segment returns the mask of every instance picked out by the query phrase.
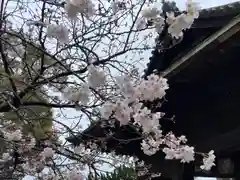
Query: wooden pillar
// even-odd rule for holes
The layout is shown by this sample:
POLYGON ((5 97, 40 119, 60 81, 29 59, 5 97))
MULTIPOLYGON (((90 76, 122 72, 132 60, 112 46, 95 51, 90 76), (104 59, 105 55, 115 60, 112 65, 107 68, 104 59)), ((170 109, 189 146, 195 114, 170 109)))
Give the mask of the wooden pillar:
POLYGON ((195 167, 194 163, 185 163, 184 166, 182 178, 182 180, 194 180, 195 168, 195 167))

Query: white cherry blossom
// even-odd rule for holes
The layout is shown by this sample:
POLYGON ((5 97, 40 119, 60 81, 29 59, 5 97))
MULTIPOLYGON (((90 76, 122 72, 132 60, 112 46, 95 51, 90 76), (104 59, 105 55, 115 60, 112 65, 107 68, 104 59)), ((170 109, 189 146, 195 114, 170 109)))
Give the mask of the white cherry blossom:
POLYGON ((209 169, 210 171, 212 167, 215 166, 215 162, 214 164, 216 156, 215 157, 214 152, 212 149, 203 159, 203 165, 200 166, 201 169, 209 171, 209 169))
POLYGON ((107 102, 106 102, 100 110, 100 115, 101 113, 102 118, 107 119, 108 119, 115 109, 116 107, 113 103, 107 102))
POLYGON ((81 144, 80 145, 75 147, 74 150, 74 152, 82 156, 91 154, 91 149, 85 147, 85 145, 81 144))
POLYGON ((22 133, 20 129, 18 129, 12 132, 5 132, 4 135, 5 138, 10 141, 20 141, 22 138, 22 133))
POLYGON ((101 71, 97 70, 97 69, 94 65, 90 65, 88 68, 89 75, 88 76, 88 81, 89 85, 93 88, 96 88, 102 85, 104 85, 105 81, 106 81, 106 77, 103 71, 101 71))
POLYGON ((52 148, 47 147, 45 148, 44 149, 41 153, 42 157, 45 158, 52 158, 55 152, 52 148))
POLYGON ((146 24, 146 20, 142 17, 140 18, 136 21, 136 28, 137 30, 141 30, 145 28, 146 24))
POLYGON ((187 13, 191 16, 193 16, 193 18, 198 18, 199 16, 199 12, 201 8, 199 4, 200 3, 194 2, 191 0, 187 0, 186 5, 187 9, 187 13))
POLYGON ((47 36, 51 38, 55 38, 56 39, 60 41, 58 42, 64 43, 68 43, 69 41, 68 33, 68 29, 66 28, 67 27, 61 24, 62 25, 55 25, 49 24, 47 27, 47 36))
POLYGON ((72 87, 68 87, 65 89, 64 89, 63 93, 63 97, 68 100, 72 102, 79 102, 84 105, 86 105, 89 101, 90 90, 88 84, 82 84, 82 86, 78 88, 72 87))
POLYGON ((120 123, 120 125, 127 125, 131 119, 131 116, 130 116, 132 112, 132 110, 128 105, 128 104, 124 102, 118 101, 117 103, 116 101, 116 106, 114 114, 114 116, 120 123))
POLYGON ((173 24, 176 19, 175 14, 174 16, 174 12, 166 12, 167 18, 166 17, 166 21, 169 25, 173 24))
POLYGON ((167 148, 163 148, 163 150, 162 151, 166 154, 165 159, 170 159, 171 160, 175 158, 176 154, 176 150, 175 149, 167 148))
POLYGON ((79 8, 76 6, 72 4, 70 0, 67 0, 65 6, 64 7, 67 14, 70 19, 74 19, 73 20, 77 18, 77 14, 79 13, 79 8))
POLYGON ((145 8, 142 12, 142 16, 147 19, 152 19, 153 17, 153 19, 160 15, 161 12, 158 8, 154 7, 147 7, 149 8, 145 8))
POLYGON ((166 93, 165 91, 169 88, 166 79, 153 74, 149 76, 148 75, 147 80, 143 80, 140 84, 140 85, 137 86, 137 90, 139 91, 140 95, 140 99, 145 100, 153 101, 154 100, 158 98, 160 99, 164 97, 166 93))
POLYGON ((192 161, 194 161, 194 154, 195 156, 194 148, 192 147, 190 147, 186 145, 187 146, 182 146, 178 148, 175 149, 171 148, 164 148, 163 151, 166 155, 165 158, 168 159, 177 159, 181 160, 182 163, 188 163, 192 161))
POLYGON ((192 16, 189 16, 185 14, 180 14, 182 15, 177 16, 174 22, 169 26, 168 31, 173 37, 178 38, 183 36, 183 31, 184 29, 188 29, 190 27, 194 20, 192 16))
POLYGON ((83 175, 78 171, 77 170, 73 170, 69 172, 68 175, 67 180, 84 180, 85 179, 83 175))
POLYGON ((86 105, 89 101, 90 90, 88 85, 87 84, 83 84, 81 88, 80 89, 79 98, 80 102, 84 105, 86 105))
POLYGON ((2 159, 1 160, 5 162, 6 161, 8 161, 12 159, 12 155, 11 157, 10 153, 7 152, 2 154, 2 159))
POLYGON ((175 18, 173 13, 167 13, 167 20, 166 20, 169 25, 170 23, 169 29, 168 27, 168 32, 173 36, 171 37, 179 38, 183 36, 183 32, 182 31, 186 29, 190 28, 194 21, 194 19, 198 18, 200 9, 197 3, 195 3, 190 0, 188 0, 186 5, 187 7, 187 14, 182 13, 176 17, 175 18))
POLYGON ((181 159, 181 162, 184 163, 188 163, 192 161, 194 161, 195 158, 194 157, 195 154, 194 147, 190 147, 186 145, 187 146, 183 146, 180 150, 180 152, 176 157, 177 159, 181 159))
POLYGON ((124 97, 129 99, 132 100, 130 99, 135 99, 136 101, 136 94, 134 86, 132 82, 131 81, 130 77, 126 76, 120 76, 116 78, 116 81, 120 91, 122 92, 124 97))
POLYGON ((67 0, 66 2, 65 9, 66 13, 67 13, 69 18, 75 19, 76 18, 78 13, 80 13, 87 16, 91 16, 95 13, 95 9, 94 5, 91 0, 67 0))

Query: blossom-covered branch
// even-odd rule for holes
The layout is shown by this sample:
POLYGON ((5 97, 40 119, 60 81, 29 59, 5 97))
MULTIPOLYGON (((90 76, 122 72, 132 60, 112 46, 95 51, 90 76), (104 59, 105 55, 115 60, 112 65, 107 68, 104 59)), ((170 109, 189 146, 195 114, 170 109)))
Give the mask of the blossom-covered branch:
POLYGON ((196 153, 194 148, 188 144, 185 136, 176 137, 172 132, 164 134, 159 123, 164 116, 164 112, 159 112, 145 105, 163 99, 168 88, 167 79, 156 74, 152 74, 145 79, 142 78, 143 69, 141 64, 145 64, 144 52, 156 48, 160 51, 172 47, 181 40, 184 35, 184 31, 190 27, 199 14, 199 8, 197 4, 189 0, 187 2, 185 12, 175 12, 175 7, 167 13, 152 1, 140 0, 129 1, 73 0, 60 1, 40 0, 27 1, 23 0, 2 0, 0 13, 0 103, 1 161, 1 170, 4 178, 22 177, 29 175, 46 180, 59 179, 79 180, 91 175, 99 179, 102 166, 125 164, 142 169, 137 171, 139 175, 143 175, 149 170, 135 157, 119 157, 113 152, 106 154, 102 153, 102 149, 106 148, 107 141, 112 135, 111 130, 118 128, 114 126, 130 125, 139 136, 139 138, 118 140, 128 142, 142 139, 141 148, 146 155, 150 156, 162 150, 166 155, 166 159, 177 159, 183 163, 193 162, 196 154, 203 156, 203 164, 200 168, 208 170, 214 165, 215 156, 212 151, 207 154, 201 153, 196 153), (100 140, 101 144, 90 141, 85 144, 81 143, 74 147, 66 141, 67 136, 80 133, 88 124, 98 123, 110 129, 100 140), (172 45, 164 42, 165 37, 170 38, 172 45), (5 169, 10 169, 4 173, 5 169))

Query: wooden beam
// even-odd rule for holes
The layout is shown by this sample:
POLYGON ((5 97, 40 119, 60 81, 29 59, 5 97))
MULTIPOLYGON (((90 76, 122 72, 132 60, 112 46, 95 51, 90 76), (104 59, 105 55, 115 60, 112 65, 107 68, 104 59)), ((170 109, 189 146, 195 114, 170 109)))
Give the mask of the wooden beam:
POLYGON ((220 38, 216 39, 221 43, 222 43, 233 36, 235 34, 238 32, 239 32, 240 28, 240 23, 237 23, 239 24, 235 24, 237 25, 235 26, 230 29, 225 33, 218 37, 220 38))
POLYGON ((225 41, 233 35, 239 32, 240 28, 236 28, 236 26, 239 27, 240 21, 240 15, 236 17, 232 20, 232 21, 221 29, 205 40, 205 41, 198 45, 189 52, 184 56, 178 60, 171 66, 165 70, 162 74, 163 76, 167 76, 167 77, 171 75, 184 64, 188 62, 190 59, 201 51, 207 48, 209 45, 218 40, 218 44, 219 42, 221 43, 225 41), (234 31, 230 29, 235 29, 235 31, 234 31), (224 36, 228 38, 223 38, 224 36))

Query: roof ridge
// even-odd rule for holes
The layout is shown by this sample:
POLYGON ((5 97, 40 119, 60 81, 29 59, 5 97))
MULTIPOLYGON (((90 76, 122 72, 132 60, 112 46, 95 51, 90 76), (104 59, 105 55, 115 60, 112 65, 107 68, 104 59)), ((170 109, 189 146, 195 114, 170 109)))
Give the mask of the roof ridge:
POLYGON ((233 7, 233 5, 238 4, 240 5, 240 1, 235 1, 237 2, 233 2, 221 5, 211 7, 207 8, 204 8, 199 11, 203 11, 206 10, 204 11, 209 10, 214 10, 218 8, 220 9, 224 7, 228 7, 226 6, 230 7, 228 6, 233 7))

